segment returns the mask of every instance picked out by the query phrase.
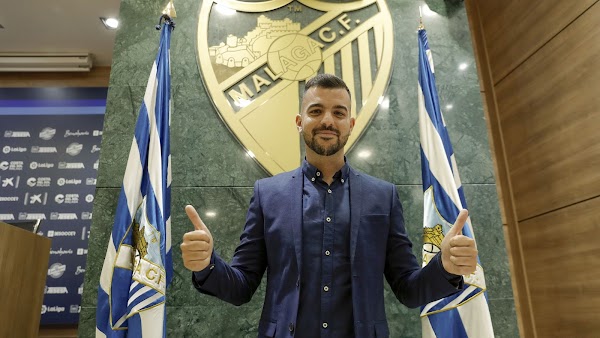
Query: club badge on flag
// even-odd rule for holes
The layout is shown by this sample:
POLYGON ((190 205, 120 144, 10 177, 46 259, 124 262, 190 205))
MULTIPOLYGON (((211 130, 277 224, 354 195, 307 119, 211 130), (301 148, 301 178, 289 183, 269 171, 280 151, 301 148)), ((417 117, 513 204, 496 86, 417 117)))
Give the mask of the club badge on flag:
MULTIPOLYGON (((453 225, 460 211, 467 207, 452 147, 440 108, 435 81, 432 57, 428 45, 426 31, 422 28, 418 30, 419 52, 419 79, 418 98, 422 173, 424 197, 423 265, 427 265, 440 250, 442 240, 453 225)), ((428 338, 456 338, 460 337, 483 338, 494 337, 492 324, 485 292, 486 288, 484 273, 478 258, 478 264, 475 273, 464 277, 465 285, 463 291, 428 304, 421 309, 422 329, 422 336, 428 338)), ((463 235, 474 238, 469 217, 463 229, 463 235)))
POLYGON ((175 23, 167 16, 163 16, 164 20, 158 53, 153 65, 137 121, 117 207, 115 218, 100 278, 96 319, 96 337, 166 337, 166 290, 172 276, 172 267, 170 225, 171 184, 170 131, 171 104, 170 99, 170 67, 169 52, 171 32, 175 23))

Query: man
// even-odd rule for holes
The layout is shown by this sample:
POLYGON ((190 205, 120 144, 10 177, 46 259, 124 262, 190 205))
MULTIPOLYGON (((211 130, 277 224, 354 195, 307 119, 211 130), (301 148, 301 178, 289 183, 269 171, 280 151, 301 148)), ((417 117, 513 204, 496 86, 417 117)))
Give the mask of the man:
POLYGON ((296 124, 306 144, 306 157, 301 167, 293 171, 256 181, 248 212, 245 227, 231 263, 227 264, 213 250, 213 237, 192 206, 186 206, 186 212, 196 230, 184 235, 181 247, 184 265, 193 272, 193 284, 202 293, 209 294, 236 305, 248 303, 267 270, 267 289, 258 331, 260 337, 388 337, 389 333, 384 309, 383 280, 384 274, 396 297, 406 306, 417 307, 460 290, 463 284, 462 275, 475 271, 477 251, 473 240, 460 234, 468 213, 462 211, 455 225, 443 240, 440 253, 424 268, 419 267, 405 230, 401 205, 394 185, 354 170, 346 162, 343 150, 356 121, 351 116, 350 91, 342 80, 332 75, 320 74, 306 82, 300 115, 296 116, 296 124))

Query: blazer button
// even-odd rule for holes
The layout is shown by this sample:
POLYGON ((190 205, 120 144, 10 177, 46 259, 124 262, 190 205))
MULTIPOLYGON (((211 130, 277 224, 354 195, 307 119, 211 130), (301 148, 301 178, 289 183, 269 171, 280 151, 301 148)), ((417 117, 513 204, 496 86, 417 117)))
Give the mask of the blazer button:
POLYGON ((289 324, 288 328, 290 332, 293 332, 294 330, 294 325, 293 323, 289 323, 289 324))

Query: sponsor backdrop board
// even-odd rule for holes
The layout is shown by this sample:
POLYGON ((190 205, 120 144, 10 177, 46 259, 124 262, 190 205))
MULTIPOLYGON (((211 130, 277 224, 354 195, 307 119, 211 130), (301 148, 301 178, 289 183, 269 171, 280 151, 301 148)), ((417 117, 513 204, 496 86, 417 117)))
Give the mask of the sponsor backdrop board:
POLYGON ((89 233, 91 222, 106 99, 107 88, 3 88, 0 92, 0 220, 10 223, 29 220, 42 219, 38 234, 52 238, 52 243, 43 305, 41 309, 41 324, 69 324, 78 323, 86 262, 89 233))

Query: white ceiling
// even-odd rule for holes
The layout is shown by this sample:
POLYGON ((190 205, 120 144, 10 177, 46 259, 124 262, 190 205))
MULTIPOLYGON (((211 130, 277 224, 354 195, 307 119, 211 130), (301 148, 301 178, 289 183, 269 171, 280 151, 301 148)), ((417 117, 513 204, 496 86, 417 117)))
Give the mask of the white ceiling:
POLYGON ((110 66, 116 30, 107 30, 98 17, 118 17, 120 0, 0 0, 0 24, 5 28, 0 30, 0 52, 84 52, 93 54, 94 66, 110 66))

